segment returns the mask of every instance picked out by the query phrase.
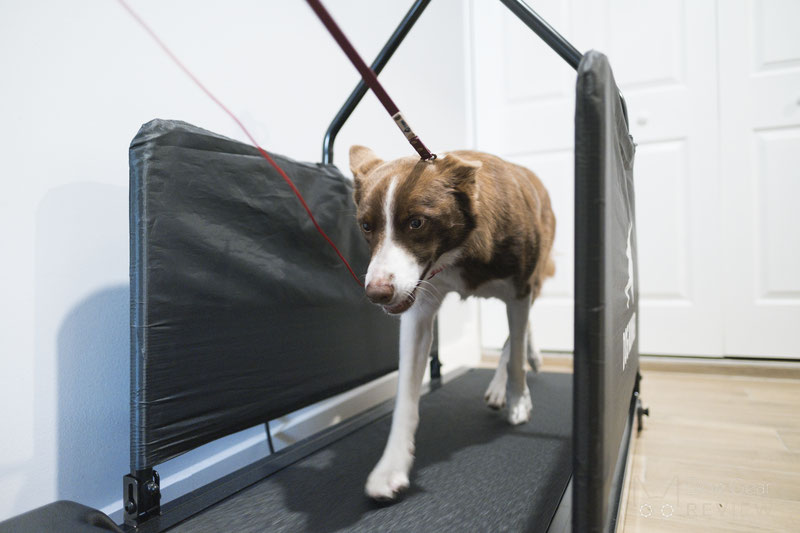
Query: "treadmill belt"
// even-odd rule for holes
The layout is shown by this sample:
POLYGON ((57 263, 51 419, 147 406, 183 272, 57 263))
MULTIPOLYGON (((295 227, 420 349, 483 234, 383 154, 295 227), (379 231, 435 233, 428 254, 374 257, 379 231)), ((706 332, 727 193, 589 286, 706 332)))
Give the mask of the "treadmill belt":
POLYGON ((546 373, 528 376, 534 407, 531 423, 510 427, 500 414, 487 408, 482 397, 494 371, 476 368, 422 397, 420 407, 421 420, 417 437, 417 460, 411 475, 411 487, 398 503, 385 505, 374 503, 363 494, 365 480, 382 453, 392 418, 388 414, 176 526, 170 532, 351 531, 546 531, 571 475, 572 374, 546 373))

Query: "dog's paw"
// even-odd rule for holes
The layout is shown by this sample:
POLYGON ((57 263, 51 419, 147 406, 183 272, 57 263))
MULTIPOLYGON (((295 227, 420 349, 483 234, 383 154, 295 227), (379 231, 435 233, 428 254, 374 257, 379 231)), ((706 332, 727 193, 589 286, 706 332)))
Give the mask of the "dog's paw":
POLYGON ((505 380, 499 379, 495 376, 490 383, 485 393, 484 400, 488 407, 497 410, 501 409, 506 404, 506 384, 505 380))
POLYGON ((391 501, 397 498, 400 493, 409 487, 410 484, 407 472, 397 469, 382 469, 376 468, 369 476, 365 488, 366 495, 375 500, 380 501, 391 501))
POLYGON ((531 417, 532 407, 532 403, 528 387, 526 386, 522 395, 518 395, 512 394, 509 390, 508 397, 508 422, 512 425, 517 425, 525 423, 529 421, 531 417))

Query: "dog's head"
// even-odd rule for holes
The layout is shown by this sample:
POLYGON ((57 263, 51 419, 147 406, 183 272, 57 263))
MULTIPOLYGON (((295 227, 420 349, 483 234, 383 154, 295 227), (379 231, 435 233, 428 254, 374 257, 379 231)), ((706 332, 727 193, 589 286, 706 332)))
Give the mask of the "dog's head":
POLYGON ((420 284, 435 271, 443 267, 457 255, 458 249, 466 240, 475 227, 475 212, 476 174, 482 163, 462 159, 452 154, 425 162, 411 156, 386 163, 380 159, 368 148, 354 145, 350 150, 350 164, 354 177, 354 197, 357 208, 357 221, 370 248, 371 258, 365 281, 366 295, 374 303, 382 305, 385 311, 391 314, 399 314, 409 309, 413 304, 420 284))

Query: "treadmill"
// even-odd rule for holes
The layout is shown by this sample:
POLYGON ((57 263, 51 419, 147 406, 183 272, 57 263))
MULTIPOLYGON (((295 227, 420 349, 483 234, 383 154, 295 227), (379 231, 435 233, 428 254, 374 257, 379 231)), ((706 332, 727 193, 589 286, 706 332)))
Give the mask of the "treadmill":
MULTIPOLYGON (((596 51, 580 54, 521 0, 500 0, 577 71, 575 133, 575 277, 574 373, 528 373, 534 409, 531 422, 514 428, 483 404, 483 394, 493 374, 489 369, 458 369, 442 375, 435 345, 431 355, 431 379, 421 400, 416 463, 411 473, 411 487, 393 504, 374 503, 362 493, 366 477, 380 456, 390 427, 392 400, 380 404, 181 497, 161 505, 159 464, 228 434, 276 419, 397 370, 398 322, 369 304, 328 247, 318 245, 318 236, 278 174, 258 154, 257 148, 179 121, 155 120, 143 125, 130 146, 131 330, 131 467, 123 478, 124 524, 116 524, 97 510, 72 502, 57 502, 1 523, 0 531, 139 531, 143 532, 294 531, 491 531, 609 532, 617 530, 630 445, 643 411, 639 398, 638 287, 633 165, 635 146, 628 130, 627 111, 606 57, 596 51)), ((358 271, 364 271, 370 257, 353 219, 352 183, 333 165, 334 138, 367 90, 361 81, 325 133, 322 163, 303 163, 272 154, 303 193, 318 221, 358 271)), ((417 0, 371 67, 379 73, 430 1, 417 0)))

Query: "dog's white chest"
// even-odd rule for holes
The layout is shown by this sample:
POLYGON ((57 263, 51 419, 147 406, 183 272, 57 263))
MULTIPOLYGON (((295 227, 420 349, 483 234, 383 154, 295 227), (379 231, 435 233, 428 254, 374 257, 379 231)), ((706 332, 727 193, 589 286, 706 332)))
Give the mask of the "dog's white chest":
POLYGON ((497 298, 505 302, 515 299, 516 294, 514 288, 511 278, 507 278, 489 281, 482 284, 474 290, 470 290, 464 282, 459 268, 455 267, 449 267, 434 277, 431 282, 443 295, 450 292, 455 292, 460 295, 462 299, 472 296, 484 298, 497 298))

